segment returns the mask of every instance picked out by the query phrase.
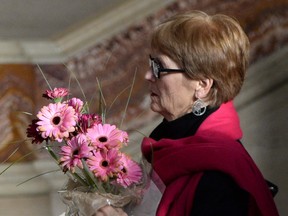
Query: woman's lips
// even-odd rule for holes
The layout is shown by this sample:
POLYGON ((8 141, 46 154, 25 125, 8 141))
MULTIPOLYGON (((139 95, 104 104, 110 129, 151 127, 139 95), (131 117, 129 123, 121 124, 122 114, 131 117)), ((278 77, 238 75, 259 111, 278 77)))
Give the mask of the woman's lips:
POLYGON ((150 96, 151 100, 151 102, 155 101, 154 102, 158 100, 158 95, 156 94, 157 93, 151 92, 150 96))
POLYGON ((155 94, 155 89, 154 91, 152 88, 148 90, 150 91, 150 96, 157 96, 156 92, 155 94))

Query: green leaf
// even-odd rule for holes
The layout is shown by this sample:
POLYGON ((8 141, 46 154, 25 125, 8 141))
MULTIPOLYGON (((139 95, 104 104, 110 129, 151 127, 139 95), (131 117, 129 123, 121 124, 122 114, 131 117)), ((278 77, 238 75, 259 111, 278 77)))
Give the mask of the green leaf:
MULTIPOLYGON (((34 150, 28 153, 21 157, 17 160, 13 162, 2 171, 0 172, 0 176, 1 175, 5 172, 11 167, 15 164, 21 161, 35 152, 41 150, 43 150, 43 147, 39 148, 41 149, 34 150)), ((15 151, 14 150, 12 154, 13 154, 17 151, 15 151)), ((10 158, 11 156, 11 155, 9 156, 10 158)))
POLYGON ((32 177, 16 185, 17 186, 19 186, 29 181, 39 177, 50 173, 55 172, 61 171, 61 169, 55 169, 57 170, 53 170, 42 173, 38 175, 32 177))
POLYGON ((102 185, 102 181, 101 183, 97 178, 96 180, 95 176, 90 170, 87 165, 85 160, 83 159, 81 160, 83 165, 83 171, 82 169, 84 176, 85 174, 86 178, 88 181, 90 185, 91 186, 95 189, 99 191, 100 193, 104 193, 106 192, 102 185))

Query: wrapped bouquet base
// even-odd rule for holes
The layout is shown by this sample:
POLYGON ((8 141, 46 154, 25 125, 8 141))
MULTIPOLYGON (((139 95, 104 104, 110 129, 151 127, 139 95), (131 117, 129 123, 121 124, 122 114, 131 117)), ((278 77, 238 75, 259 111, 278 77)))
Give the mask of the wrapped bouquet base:
POLYGON ((97 192, 85 192, 78 190, 71 190, 73 191, 66 190, 68 191, 63 191, 59 192, 60 196, 62 200, 66 205, 67 207, 66 211, 66 215, 73 216, 93 216, 97 211, 99 209, 107 205, 110 205, 117 208, 123 208, 128 205, 130 205, 135 202, 135 197, 134 197, 127 195, 115 195, 110 193, 102 194, 101 194, 97 192))

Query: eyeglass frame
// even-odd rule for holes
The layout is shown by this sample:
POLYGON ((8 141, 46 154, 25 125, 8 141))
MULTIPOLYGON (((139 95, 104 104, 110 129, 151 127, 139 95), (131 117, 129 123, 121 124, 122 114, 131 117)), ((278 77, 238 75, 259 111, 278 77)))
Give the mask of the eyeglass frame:
POLYGON ((154 61, 157 60, 150 55, 149 56, 149 63, 152 73, 155 78, 160 79, 160 73, 163 72, 169 73, 169 72, 173 73, 177 72, 181 72, 182 73, 186 71, 183 69, 176 69, 164 68, 162 64, 160 63, 162 62, 158 62, 154 61))

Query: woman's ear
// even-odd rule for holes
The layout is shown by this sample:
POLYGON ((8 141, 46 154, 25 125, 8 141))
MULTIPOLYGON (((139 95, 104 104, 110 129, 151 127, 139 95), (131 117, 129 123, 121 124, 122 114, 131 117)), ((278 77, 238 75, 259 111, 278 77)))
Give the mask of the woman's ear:
POLYGON ((199 79, 198 85, 196 89, 196 90, 195 94, 196 98, 200 98, 201 99, 205 98, 208 94, 213 84, 213 79, 207 78, 208 79, 200 80, 199 79))

